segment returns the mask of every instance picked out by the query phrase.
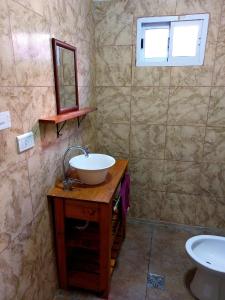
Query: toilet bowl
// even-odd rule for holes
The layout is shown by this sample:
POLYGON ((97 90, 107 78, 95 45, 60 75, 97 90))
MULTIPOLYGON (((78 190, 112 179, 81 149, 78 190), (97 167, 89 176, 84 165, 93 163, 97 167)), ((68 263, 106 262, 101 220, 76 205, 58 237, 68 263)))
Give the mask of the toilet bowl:
POLYGON ((190 289, 194 296, 201 300, 225 300, 225 237, 216 236, 210 235, 199 235, 191 238, 187 241, 185 246, 188 254, 197 266, 197 270, 193 279, 190 285, 190 289))

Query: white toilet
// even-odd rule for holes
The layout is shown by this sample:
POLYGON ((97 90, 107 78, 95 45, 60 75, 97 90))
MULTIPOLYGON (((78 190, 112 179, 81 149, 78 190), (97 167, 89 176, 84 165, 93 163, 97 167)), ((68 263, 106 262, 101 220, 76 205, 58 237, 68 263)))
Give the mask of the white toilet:
POLYGON ((199 235, 191 238, 187 241, 185 246, 188 254, 193 260, 197 265, 197 270, 193 279, 191 283, 190 288, 194 296, 200 300, 225 300, 225 237, 216 236, 210 235, 199 235))

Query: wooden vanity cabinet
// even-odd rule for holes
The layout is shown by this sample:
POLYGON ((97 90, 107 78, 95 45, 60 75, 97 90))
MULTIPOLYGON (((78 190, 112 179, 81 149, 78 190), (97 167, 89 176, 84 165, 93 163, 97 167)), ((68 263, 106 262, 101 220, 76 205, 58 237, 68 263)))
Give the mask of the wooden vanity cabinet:
POLYGON ((58 274, 60 288, 65 289, 76 287, 92 290, 102 294, 103 297, 107 298, 109 291, 111 277, 122 242, 125 236, 126 226, 126 222, 122 214, 121 199, 118 202, 118 209, 114 212, 115 198, 120 184, 127 169, 128 164, 128 160, 118 160, 114 166, 109 171, 105 182, 96 186, 78 186, 69 191, 64 191, 61 182, 48 192, 48 197, 52 203, 54 219, 54 226, 56 250, 58 274), (85 229, 80 229, 86 222, 84 221, 88 221, 88 225, 85 229))

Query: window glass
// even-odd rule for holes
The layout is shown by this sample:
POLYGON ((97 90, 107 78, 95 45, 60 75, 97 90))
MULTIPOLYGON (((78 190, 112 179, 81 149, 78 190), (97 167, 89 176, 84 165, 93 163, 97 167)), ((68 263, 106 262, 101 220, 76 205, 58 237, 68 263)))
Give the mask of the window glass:
POLYGON ((188 22, 186 21, 187 24, 177 24, 174 27, 173 35, 172 54, 173 57, 178 56, 196 56, 197 52, 198 43, 199 29, 199 25, 197 24, 192 24, 192 22, 188 22))
POLYGON ((144 53, 145 58, 162 58, 166 59, 168 55, 168 44, 169 32, 169 28, 153 28, 145 30, 145 48, 144 46, 145 55, 144 53))

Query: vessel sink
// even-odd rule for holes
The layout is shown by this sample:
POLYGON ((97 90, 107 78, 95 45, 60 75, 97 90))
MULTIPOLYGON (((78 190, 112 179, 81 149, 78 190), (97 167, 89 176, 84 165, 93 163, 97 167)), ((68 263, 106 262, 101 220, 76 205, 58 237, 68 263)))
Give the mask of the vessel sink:
POLYGON ((84 154, 76 156, 70 159, 69 163, 72 168, 75 168, 78 174, 79 178, 81 182, 90 185, 96 185, 102 183, 106 178, 107 173, 109 168, 113 166, 115 163, 115 159, 112 157, 108 155, 102 154, 92 153, 87 156, 84 155, 84 154))

